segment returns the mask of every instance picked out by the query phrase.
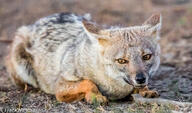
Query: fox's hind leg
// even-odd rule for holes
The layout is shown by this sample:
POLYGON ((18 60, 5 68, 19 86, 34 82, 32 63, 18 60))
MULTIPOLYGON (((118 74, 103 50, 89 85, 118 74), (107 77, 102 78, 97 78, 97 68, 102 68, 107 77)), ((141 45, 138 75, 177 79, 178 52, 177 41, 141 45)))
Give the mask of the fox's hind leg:
POLYGON ((35 87, 37 87, 37 81, 36 81, 32 64, 33 63, 33 59, 31 55, 27 52, 26 51, 24 47, 24 43, 22 38, 18 36, 16 36, 13 43, 9 54, 6 58, 6 65, 8 73, 9 73, 12 80, 16 85, 23 87, 26 85, 24 84, 29 84, 35 87))
POLYGON ((97 87, 92 81, 88 80, 83 80, 75 82, 70 82, 65 80, 61 78, 61 79, 57 81, 56 88, 56 97, 58 101, 67 102, 71 102, 81 100, 85 98, 86 101, 91 104, 96 101, 96 102, 101 103, 105 103, 107 102, 107 98, 100 93, 97 87))
POLYGON ((10 77, 12 81, 13 82, 18 86, 24 88, 25 83, 24 82, 19 76, 16 72, 15 68, 14 68, 13 64, 10 59, 10 56, 7 56, 6 59, 6 66, 7 70, 10 75, 10 77))

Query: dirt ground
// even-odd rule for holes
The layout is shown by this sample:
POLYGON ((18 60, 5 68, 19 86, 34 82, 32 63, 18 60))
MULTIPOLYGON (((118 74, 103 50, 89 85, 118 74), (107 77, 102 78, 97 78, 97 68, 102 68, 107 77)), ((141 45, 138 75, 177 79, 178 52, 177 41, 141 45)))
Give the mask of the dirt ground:
MULTIPOLYGON (((153 12, 161 12, 163 17, 163 24, 160 43, 161 45, 161 65, 156 75, 151 78, 150 83, 150 88, 158 91, 162 98, 183 102, 192 102, 192 0, 120 0, 0 0, 0 39, 12 39, 17 28, 23 25, 31 24, 40 18, 54 13, 63 12, 74 12, 80 14, 90 13, 92 16, 94 21, 103 26, 117 26, 124 27, 122 26, 141 25, 153 12)), ((9 43, 4 43, 0 42, 0 111, 9 112, 13 112, 17 110, 16 112, 89 112, 97 112, 95 113, 104 112, 118 113, 121 112, 135 112, 141 113, 150 112, 154 113, 156 112, 169 113, 172 108, 161 105, 152 104, 152 105, 117 101, 115 102, 110 102, 108 106, 89 105, 82 101, 80 102, 70 104, 60 103, 56 101, 55 97, 44 93, 38 89, 29 88, 28 92, 25 92, 12 84, 9 78, 4 65, 4 56, 7 55, 9 43)), ((192 112, 192 108, 181 109, 186 112, 192 112)))

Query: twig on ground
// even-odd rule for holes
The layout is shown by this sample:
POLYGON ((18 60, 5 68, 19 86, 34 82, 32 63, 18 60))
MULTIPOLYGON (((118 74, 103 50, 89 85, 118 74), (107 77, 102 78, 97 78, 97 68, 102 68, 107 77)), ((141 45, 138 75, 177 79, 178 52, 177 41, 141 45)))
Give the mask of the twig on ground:
POLYGON ((138 94, 134 94, 133 97, 135 102, 138 103, 154 103, 166 105, 171 105, 180 107, 185 108, 191 108, 192 111, 192 103, 186 102, 180 102, 166 99, 158 98, 152 98, 154 99, 150 98, 144 98, 138 94))

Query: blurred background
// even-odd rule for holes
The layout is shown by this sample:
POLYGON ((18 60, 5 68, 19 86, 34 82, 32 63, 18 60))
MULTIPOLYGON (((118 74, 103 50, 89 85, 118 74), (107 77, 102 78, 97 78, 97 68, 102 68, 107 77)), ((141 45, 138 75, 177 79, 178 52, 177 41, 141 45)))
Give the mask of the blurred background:
MULTIPOLYGON (((149 17, 156 12, 160 12, 163 17, 163 25, 161 33, 161 39, 160 41, 162 54, 161 59, 161 64, 160 68, 158 72, 151 80, 150 88, 158 90, 160 93, 162 98, 165 98, 180 101, 185 101, 192 102, 192 0, 0 0, 0 39, 5 40, 9 40, 13 39, 14 34, 17 28, 23 25, 32 24, 38 19, 42 17, 47 16, 54 13, 65 12, 71 12, 76 13, 81 15, 87 13, 91 13, 93 21, 100 25, 111 26, 117 26, 124 27, 134 25, 140 25, 149 17)), ((11 84, 11 83, 7 75, 5 67, 3 63, 4 62, 3 57, 7 54, 9 43, 0 42, 0 86, 11 89, 16 87, 11 84)), ((17 98, 20 93, 16 94, 11 90, 7 91, 2 89, 2 95, 4 92, 7 98, 15 96, 17 98)), ((3 104, 0 96, 0 105, 7 103, 6 105, 10 105, 10 102, 17 103, 17 100, 6 100, 3 104)))
POLYGON ((54 13, 65 12, 73 12, 78 14, 82 14, 89 13, 92 15, 92 20, 96 22, 101 25, 112 26, 110 25, 125 27, 125 26, 138 25, 142 24, 145 20, 155 12, 161 12, 163 17, 163 26, 161 34, 162 38, 162 42, 165 46, 169 46, 173 44, 174 48, 170 47, 165 50, 163 48, 162 50, 167 52, 165 60, 172 60, 176 61, 177 59, 186 61, 189 60, 189 56, 191 59, 192 50, 191 46, 188 46, 184 43, 189 41, 192 34, 192 4, 191 0, 0 0, 0 39, 12 39, 17 28, 23 25, 32 24, 38 19, 42 17, 47 16, 54 13), (186 48, 182 51, 178 51, 181 49, 180 46, 185 46, 186 48), (186 51, 191 53, 187 55, 186 51), (174 51, 171 49, 176 49, 174 51), (185 39, 181 40, 178 39, 185 39))

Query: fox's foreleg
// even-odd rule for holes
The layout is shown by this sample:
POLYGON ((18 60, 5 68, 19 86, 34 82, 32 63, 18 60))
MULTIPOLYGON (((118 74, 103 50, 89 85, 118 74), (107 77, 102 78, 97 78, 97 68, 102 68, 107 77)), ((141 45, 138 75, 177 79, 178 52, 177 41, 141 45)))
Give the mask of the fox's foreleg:
POLYGON ((70 103, 68 102, 78 101, 84 99, 89 103, 91 103, 91 104, 95 101, 99 102, 100 103, 105 103, 107 102, 107 98, 100 93, 97 87, 92 81, 88 80, 83 80, 74 82, 72 81, 66 81, 66 80, 62 78, 58 80, 56 84, 56 90, 55 94, 58 101, 65 102, 70 103))
POLYGON ((159 95, 157 91, 151 90, 146 86, 143 88, 135 88, 133 92, 134 94, 138 93, 142 96, 148 98, 155 98, 159 97, 159 95))

